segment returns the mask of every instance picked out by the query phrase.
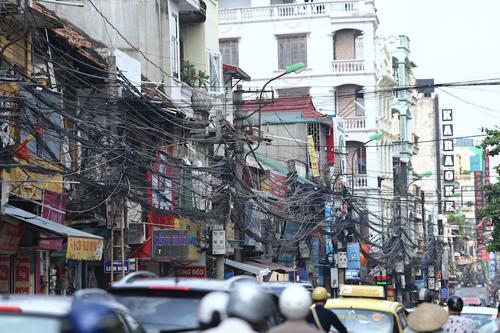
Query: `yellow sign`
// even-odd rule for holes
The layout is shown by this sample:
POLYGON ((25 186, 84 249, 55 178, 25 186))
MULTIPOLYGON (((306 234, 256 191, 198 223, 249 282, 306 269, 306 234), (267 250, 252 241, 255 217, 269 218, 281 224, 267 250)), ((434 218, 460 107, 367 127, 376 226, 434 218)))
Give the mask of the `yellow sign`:
POLYGON ((84 260, 101 260, 103 252, 103 240, 97 239, 74 237, 68 237, 66 257, 67 259, 84 260))
POLYGON ((370 298, 374 298, 385 299, 385 294, 383 286, 375 286, 353 285, 340 285, 340 290, 339 294, 343 297, 355 297, 370 298))
POLYGON ((320 176, 318 160, 316 154, 316 152, 314 144, 314 140, 312 135, 308 135, 307 140, 308 150, 310 163, 313 177, 318 177, 320 176))
POLYGON ((189 232, 189 253, 188 257, 187 257, 182 260, 197 261, 200 259, 200 252, 198 246, 200 238, 200 225, 191 221, 189 218, 175 218, 175 228, 182 229, 187 229, 189 232))

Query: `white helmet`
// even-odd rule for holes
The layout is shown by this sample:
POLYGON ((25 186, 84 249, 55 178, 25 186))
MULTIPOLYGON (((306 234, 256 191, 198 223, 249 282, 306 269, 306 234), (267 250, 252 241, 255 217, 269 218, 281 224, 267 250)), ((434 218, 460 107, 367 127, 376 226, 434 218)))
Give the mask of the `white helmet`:
POLYGON ((227 306, 229 298, 228 294, 224 292, 211 292, 203 297, 199 305, 198 310, 198 321, 203 328, 205 329, 209 327, 216 327, 223 320, 227 317, 227 306))
POLYGON ((279 302, 279 306, 282 313, 287 319, 292 320, 298 320, 305 319, 309 311, 312 302, 310 294, 305 288, 299 285, 291 285, 284 290, 280 296, 279 302))

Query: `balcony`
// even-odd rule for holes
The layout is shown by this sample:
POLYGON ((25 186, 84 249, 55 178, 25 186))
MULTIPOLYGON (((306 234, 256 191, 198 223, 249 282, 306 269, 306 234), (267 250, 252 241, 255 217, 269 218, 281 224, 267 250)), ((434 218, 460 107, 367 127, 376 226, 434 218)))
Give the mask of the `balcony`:
POLYGON ((354 177, 354 183, 353 185, 352 179, 353 179, 352 175, 348 175, 347 178, 347 187, 352 188, 354 184, 354 189, 364 189, 368 188, 368 175, 355 174, 354 177))
POLYGON ((207 7, 205 2, 202 0, 184 0, 179 3, 179 15, 180 23, 201 23, 206 21, 206 11, 207 7))
POLYGON ((365 72, 365 61, 363 60, 333 60, 332 63, 332 69, 335 74, 346 74, 361 73, 365 72))
POLYGON ((360 130, 364 130, 366 127, 366 117, 350 117, 348 118, 344 118, 344 125, 346 130, 351 131, 360 130))
POLYGON ((375 16, 375 8, 373 4, 365 1, 351 0, 353 1, 330 1, 310 3, 276 5, 256 7, 228 9, 223 9, 219 10, 219 23, 245 22, 248 21, 274 20, 293 18, 316 17, 336 17, 334 18, 344 17, 375 16))
POLYGON ((413 152, 411 143, 407 141, 394 141, 393 144, 393 157, 399 159, 403 161, 408 161, 413 152))

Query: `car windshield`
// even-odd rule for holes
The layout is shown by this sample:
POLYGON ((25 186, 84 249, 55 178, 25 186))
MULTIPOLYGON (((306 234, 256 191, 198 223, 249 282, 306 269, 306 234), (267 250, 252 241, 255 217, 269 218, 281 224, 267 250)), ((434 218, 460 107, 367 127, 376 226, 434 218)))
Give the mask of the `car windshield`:
POLYGON ((473 313, 475 314, 469 313, 462 313, 462 316, 472 319, 475 323, 476 324, 476 328, 478 328, 488 323, 492 320, 492 315, 490 314, 485 314, 473 313))
POLYGON ((367 328, 368 326, 371 333, 393 333, 394 323, 393 316, 389 313, 371 310, 359 309, 332 309, 332 310, 346 327, 349 333, 356 333, 367 332, 367 328))
POLYGON ((197 311, 201 298, 185 297, 176 296, 172 297, 165 296, 165 297, 131 295, 116 295, 117 299, 129 309, 134 317, 141 323, 148 332, 158 332, 161 330, 167 330, 179 328, 194 328, 198 327, 197 316, 197 311))
POLYGON ((15 314, 0 314, 0 325, 2 333, 37 333, 41 332, 46 333, 62 333, 62 323, 60 319, 48 317, 29 316, 25 315, 15 314))

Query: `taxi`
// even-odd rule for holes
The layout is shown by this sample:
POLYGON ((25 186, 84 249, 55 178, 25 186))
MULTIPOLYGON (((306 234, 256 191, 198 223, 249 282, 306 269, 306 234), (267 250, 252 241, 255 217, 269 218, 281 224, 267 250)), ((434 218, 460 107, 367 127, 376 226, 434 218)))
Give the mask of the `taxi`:
POLYGON ((406 316, 403 306, 399 303, 385 300, 385 295, 384 288, 380 286, 348 285, 341 285, 339 291, 341 298, 333 299, 329 299, 324 307, 333 311, 346 327, 349 333, 367 332, 376 333, 402 333, 407 325, 406 316))

